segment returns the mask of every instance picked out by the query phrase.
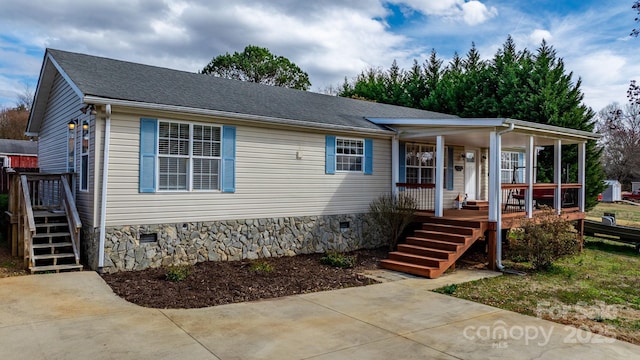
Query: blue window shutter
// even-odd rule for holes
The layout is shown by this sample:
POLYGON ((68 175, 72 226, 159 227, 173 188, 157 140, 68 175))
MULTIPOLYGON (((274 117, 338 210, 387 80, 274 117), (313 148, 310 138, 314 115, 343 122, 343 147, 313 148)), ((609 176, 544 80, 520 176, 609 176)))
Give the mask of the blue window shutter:
POLYGON ((399 150, 398 154, 399 158, 398 160, 399 168, 399 182, 401 183, 405 183, 406 181, 406 145, 404 142, 400 142, 399 145, 399 150))
POLYGON ((235 180, 236 146, 236 128, 233 126, 223 126, 222 149, 222 192, 232 193, 235 192, 235 180))
POLYGON ((448 155, 447 163, 446 184, 446 189, 449 190, 453 190, 454 188, 454 150, 452 146, 447 147, 448 155))
POLYGON ((326 144, 325 167, 325 174, 335 174, 336 170, 336 136, 326 135, 326 144))
POLYGON ((367 175, 372 175, 373 173, 373 140, 371 139, 365 139, 364 142, 364 174, 367 175))
POLYGON ((157 145, 157 119, 147 118, 140 118, 140 154, 139 177, 139 192, 144 193, 152 193, 156 191, 155 185, 156 183, 156 167, 157 145))

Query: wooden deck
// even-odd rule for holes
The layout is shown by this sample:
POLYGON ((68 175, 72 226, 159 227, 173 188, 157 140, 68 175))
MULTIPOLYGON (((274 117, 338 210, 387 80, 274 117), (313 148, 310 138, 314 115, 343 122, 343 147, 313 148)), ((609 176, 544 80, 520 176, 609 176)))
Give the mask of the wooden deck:
MULTIPOLYGON (((488 201, 469 201, 462 210, 448 209, 444 211, 443 216, 437 218, 432 211, 419 211, 412 234, 406 237, 404 243, 399 244, 397 250, 389 253, 389 258, 380 262, 382 267, 394 270, 431 278, 437 278, 448 269, 455 266, 455 262, 478 240, 486 241, 489 268, 495 270, 496 266, 497 247, 502 231, 521 225, 527 214, 521 211, 507 211, 501 214, 501 225, 489 221, 488 210, 488 201)), ((577 208, 563 208, 560 216, 569 221, 576 221, 581 243, 583 234, 585 214, 577 208)), ((548 216, 548 210, 535 210, 533 214, 533 220, 542 219, 542 215, 548 216)))
MULTIPOLYGON (((485 231, 486 229, 486 224, 489 224, 488 210, 452 209, 444 209, 442 219, 478 221, 485 223, 485 231)), ((502 229, 508 229, 519 226, 521 220, 526 218, 526 212, 511 212, 502 214, 502 229)), ((586 218, 586 213, 580 212, 578 208, 566 208, 562 210, 562 217, 567 220, 571 221, 582 220, 586 218)), ((434 211, 418 211, 416 222, 425 222, 434 217, 434 211)), ((537 213, 540 213, 544 210, 534 210, 534 219, 537 213)))

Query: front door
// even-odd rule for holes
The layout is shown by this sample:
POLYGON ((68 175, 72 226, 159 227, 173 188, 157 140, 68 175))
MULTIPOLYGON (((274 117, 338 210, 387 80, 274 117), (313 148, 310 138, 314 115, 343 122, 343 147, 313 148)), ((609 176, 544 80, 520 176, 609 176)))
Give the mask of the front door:
POLYGON ((464 168, 465 174, 465 192, 468 200, 477 200, 477 190, 478 186, 477 175, 477 169, 478 149, 465 149, 465 164, 464 168))

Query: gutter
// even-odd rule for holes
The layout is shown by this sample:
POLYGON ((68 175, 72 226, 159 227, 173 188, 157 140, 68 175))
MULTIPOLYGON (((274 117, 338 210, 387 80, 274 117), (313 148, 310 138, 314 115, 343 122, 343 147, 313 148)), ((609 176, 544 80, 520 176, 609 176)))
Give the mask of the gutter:
POLYGON ((328 130, 372 134, 389 137, 396 135, 395 131, 379 129, 370 129, 343 125, 315 123, 313 122, 257 115, 236 113, 217 110, 204 109, 171 105, 137 102, 125 100, 109 99, 89 95, 84 97, 84 101, 98 105, 110 105, 169 112, 184 113, 197 115, 218 117, 230 119, 247 123, 270 124, 284 125, 297 128, 314 129, 324 131, 328 130))
POLYGON ((103 273, 104 259, 105 233, 106 229, 106 206, 107 194, 108 176, 109 154, 110 133, 111 119, 111 104, 106 104, 105 131, 104 137, 102 183, 100 218, 100 227, 98 261, 98 272, 103 273))
MULTIPOLYGON (((496 206, 497 211, 496 234, 496 266, 499 271, 504 271, 504 266, 502 263, 502 226, 501 228, 502 215, 501 206, 496 206)), ((500 131, 496 133, 497 140, 496 142, 496 146, 498 150, 498 158, 493 160, 499 162, 500 162, 501 148, 501 136, 506 133, 513 131, 515 128, 515 124, 511 122, 509 128, 500 131)), ((498 175, 498 180, 496 184, 492 184, 496 187, 496 199, 494 199, 497 205, 501 204, 502 191, 501 186, 501 176, 500 167, 497 167, 498 175)))

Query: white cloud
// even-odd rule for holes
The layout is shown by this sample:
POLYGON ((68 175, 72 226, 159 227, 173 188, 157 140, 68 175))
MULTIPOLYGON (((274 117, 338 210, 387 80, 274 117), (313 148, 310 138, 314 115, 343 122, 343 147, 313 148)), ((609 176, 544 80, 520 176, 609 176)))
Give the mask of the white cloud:
POLYGON ((483 23, 491 18, 495 17, 499 13, 495 7, 487 8, 484 4, 479 1, 470 1, 462 4, 461 6, 463 14, 463 18, 466 23, 472 26, 483 23))
POLYGON ((393 3, 404 4, 413 8, 426 15, 435 16, 440 16, 456 20, 461 20, 471 26, 481 24, 494 17, 499 13, 496 7, 488 7, 480 1, 476 0, 467 1, 461 0, 406 0, 404 1, 390 1, 393 3))
POLYGON ((553 38, 551 34, 548 30, 539 29, 535 29, 529 36, 530 43, 539 44, 544 40, 548 42, 552 41, 553 38))

